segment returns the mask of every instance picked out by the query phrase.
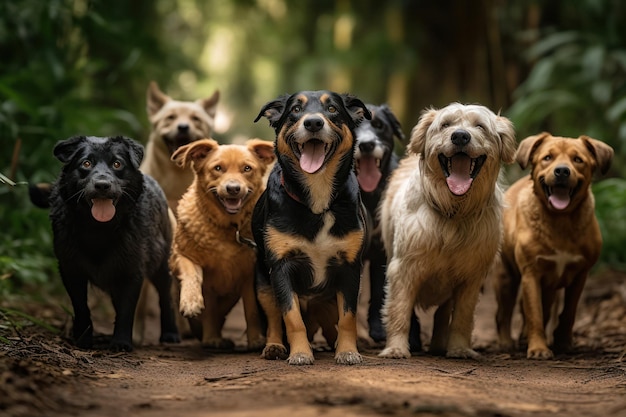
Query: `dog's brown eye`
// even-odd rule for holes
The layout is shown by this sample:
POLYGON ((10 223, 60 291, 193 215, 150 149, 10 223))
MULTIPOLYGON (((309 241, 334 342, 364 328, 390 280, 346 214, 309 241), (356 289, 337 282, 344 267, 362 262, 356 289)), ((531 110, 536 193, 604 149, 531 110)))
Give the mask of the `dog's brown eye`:
POLYGON ((445 122, 443 124, 442 122, 441 128, 444 129, 449 127, 450 125, 449 123, 445 122))
POLYGON ((177 117, 174 115, 168 115, 166 118, 166 120, 171 121, 175 119, 177 117))
POLYGON ((219 172, 220 171, 222 171, 222 167, 220 165, 216 165, 214 168, 215 170, 219 172))
POLYGON ((543 160, 546 161, 550 161, 552 159, 551 155, 547 155, 543 157, 543 160))
POLYGON ((574 159, 574 162, 578 163, 582 163, 583 161, 580 157, 576 156, 574 159))
POLYGON ((114 169, 120 169, 122 167, 122 163, 121 162, 116 160, 117 161, 114 161, 112 165, 114 169))
POLYGON ((82 162, 81 166, 86 169, 88 169, 92 167, 92 165, 91 161, 87 160, 86 160, 82 162))
POLYGON ((247 164, 244 168, 244 172, 249 172, 253 169, 248 165, 247 164))
POLYGON ((301 112, 302 109, 300 105, 296 105, 292 107, 292 111, 293 113, 297 113, 301 112))
POLYGON ((196 116, 192 116, 192 121, 197 122, 201 121, 200 120, 200 118, 196 116))
POLYGON ((336 113, 337 111, 336 107, 331 105, 329 107, 328 105, 327 111, 330 113, 336 113))
POLYGON ((476 127, 482 130, 485 130, 485 126, 481 124, 477 124, 476 127))

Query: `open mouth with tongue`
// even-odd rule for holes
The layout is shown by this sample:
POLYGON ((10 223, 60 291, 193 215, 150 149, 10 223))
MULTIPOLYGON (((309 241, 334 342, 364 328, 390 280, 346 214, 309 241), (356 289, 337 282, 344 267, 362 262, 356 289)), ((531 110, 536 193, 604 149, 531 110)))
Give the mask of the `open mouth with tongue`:
POLYGON ((91 213, 94 219, 99 222, 107 222, 113 219, 116 212, 116 208, 113 200, 104 198, 95 198, 91 200, 91 213))
POLYGON ((381 160, 371 155, 365 155, 356 160, 357 180, 362 191, 371 192, 375 190, 382 177, 382 174, 380 170, 380 166, 381 160))
POLYGON ((550 204, 554 209, 559 210, 563 210, 567 208, 570 204, 571 198, 577 188, 571 188, 567 186, 561 185, 554 186, 550 187, 544 183, 542 183, 543 188, 546 196, 550 204))
POLYGON ((471 158, 466 154, 461 152, 447 158, 444 154, 439 154, 438 158, 446 180, 449 189, 454 195, 461 196, 468 192, 474 180, 480 171, 486 159, 486 155, 482 155, 476 158, 471 158))
POLYGON ((323 167, 328 155, 330 154, 330 145, 316 138, 312 138, 303 143, 298 143, 296 155, 299 155, 299 161, 301 169, 307 173, 312 174, 316 172, 323 167))
POLYGON ((248 195, 247 193, 242 197, 235 197, 231 196, 223 197, 219 195, 215 192, 216 196, 220 202, 224 207, 227 213, 232 214, 237 214, 241 209, 248 195))

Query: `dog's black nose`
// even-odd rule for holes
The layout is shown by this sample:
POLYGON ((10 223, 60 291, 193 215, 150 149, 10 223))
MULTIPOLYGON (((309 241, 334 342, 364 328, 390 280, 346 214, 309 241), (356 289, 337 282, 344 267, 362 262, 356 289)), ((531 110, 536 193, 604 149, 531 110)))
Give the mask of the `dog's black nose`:
POLYGON ((569 167, 565 166, 559 166, 554 169, 554 173, 555 177, 560 178, 567 178, 569 177, 571 172, 570 171, 569 167))
POLYGON ((101 180, 94 182, 94 188, 99 191, 108 191, 111 187, 111 185, 109 181, 101 180))
POLYGON ((451 138, 452 143, 456 145, 461 146, 465 145, 470 142, 471 136, 466 130, 464 130, 460 129, 453 132, 451 138))
POLYGON ((373 142, 368 142, 360 142, 359 144, 359 148, 361 151, 362 152, 368 153, 373 151, 375 147, 375 143, 373 142))
POLYGON ((241 188, 239 184, 228 184, 226 187, 226 191, 231 195, 236 195, 240 193, 241 188))
POLYGON ((179 132, 188 132, 189 130, 189 124, 183 123, 179 124, 178 124, 177 128, 179 132))
POLYGON ((318 117, 308 117, 304 122, 304 124, 305 128, 311 132, 316 132, 320 130, 321 130, 324 125, 324 122, 322 118, 318 117))

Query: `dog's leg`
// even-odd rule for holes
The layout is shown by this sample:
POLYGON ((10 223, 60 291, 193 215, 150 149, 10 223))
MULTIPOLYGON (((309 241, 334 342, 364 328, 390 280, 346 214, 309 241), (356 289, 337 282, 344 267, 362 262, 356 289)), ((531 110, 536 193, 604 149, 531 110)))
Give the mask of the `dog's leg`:
POLYGON ((227 306, 231 306, 231 301, 222 299, 216 294, 205 291, 204 293, 205 307, 200 314, 199 318, 202 324, 202 338, 201 343, 203 348, 211 350, 222 351, 230 351, 234 350, 235 345, 232 340, 222 337, 222 330, 228 310, 227 306))
POLYGON ((336 363, 346 365, 362 364, 362 357, 358 352, 356 344, 357 339, 356 307, 346 306, 347 302, 343 293, 337 292, 337 304, 339 317, 338 326, 338 336, 335 357, 336 363))
POLYGON ((383 306, 385 279, 385 270, 386 258, 382 255, 383 251, 381 248, 380 253, 370 259, 369 268, 370 290, 370 302, 368 312, 368 316, 369 336, 376 342, 383 342, 386 338, 386 334, 384 326, 382 322, 381 311, 383 306))
POLYGON ((553 346, 556 352, 566 352, 572 348, 573 342, 573 338, 572 331, 576 316, 576 311, 584 286, 588 273, 587 269, 578 274, 570 285, 565 290, 563 309, 559 317, 558 325, 553 334, 553 346))
POLYGON ((480 355, 471 348, 471 337, 473 329, 474 317, 475 308, 477 304, 480 291, 484 279, 473 279, 471 284, 466 283, 455 291, 452 298, 453 302, 446 356, 449 358, 478 358, 480 355))
POLYGON ((205 306, 204 300, 202 294, 203 271, 201 267, 179 253, 177 253, 175 258, 176 260, 174 269, 181 284, 179 308, 182 315, 189 318, 199 315, 205 306))
POLYGON ((431 342, 429 349, 429 353, 433 355, 442 356, 446 354, 450 330, 450 318, 452 313, 453 305, 452 297, 437 308, 434 315, 431 342))
POLYGON ((502 264, 498 264, 496 267, 496 272, 494 276, 494 292, 496 297, 497 305, 496 322, 500 349, 510 351, 514 349, 515 344, 512 338, 511 326, 511 322, 518 294, 520 282, 519 274, 506 268, 502 264))
POLYGON ((258 285, 257 292, 257 298, 267 318, 267 325, 266 344, 260 357, 270 360, 287 359, 287 350, 283 343, 283 338, 282 315, 277 303, 271 286, 267 285, 258 285))
POLYGON ((525 317, 525 323, 528 339, 527 358, 532 359, 548 359, 553 357, 553 353, 548 347, 545 333, 543 308, 541 300, 543 300, 542 293, 542 289, 540 285, 540 278, 528 274, 522 276, 522 296, 523 310, 525 317))
POLYGON ((300 310, 299 299, 297 295, 293 292, 291 307, 283 316, 285 323, 287 336, 290 348, 290 353, 287 360, 290 365, 311 365, 314 361, 313 353, 308 340, 306 329, 300 310))
POLYGON ((111 290, 111 298, 115 312, 115 320, 113 337, 110 343, 110 349, 117 352, 122 351, 132 351, 133 347, 132 342, 132 335, 135 310, 140 293, 143 281, 143 277, 137 272, 130 271, 127 275, 119 279, 118 284, 113 286, 111 290))
POLYGON ((417 290, 416 286, 415 279, 406 279, 413 275, 408 271, 401 267, 401 262, 396 258, 392 258, 388 265, 387 272, 387 289, 383 309, 383 317, 386 327, 387 336, 386 347, 380 352, 379 356, 389 358, 409 358, 411 355, 408 343, 411 315, 413 311, 415 303, 417 290))
POLYGON ((263 334, 261 322, 253 284, 251 281, 249 284, 244 285, 242 293, 242 298, 246 323, 247 345, 248 350, 255 351, 262 349, 265 345, 265 338, 263 334))
POLYGON ((87 280, 81 279, 65 271, 60 267, 60 271, 63 283, 70 298, 74 310, 73 333, 74 342, 78 347, 87 349, 92 347, 93 343, 93 326, 87 301, 88 299, 88 289, 87 280))
MULTIPOLYGON (((161 332, 159 341, 163 343, 180 343, 180 338, 176 323, 175 315, 172 303, 171 293, 172 279, 168 266, 167 259, 163 261, 159 269, 151 280, 157 291, 159 299, 160 315, 160 328, 161 332)), ((142 294, 148 289, 145 280, 142 289, 142 294)))

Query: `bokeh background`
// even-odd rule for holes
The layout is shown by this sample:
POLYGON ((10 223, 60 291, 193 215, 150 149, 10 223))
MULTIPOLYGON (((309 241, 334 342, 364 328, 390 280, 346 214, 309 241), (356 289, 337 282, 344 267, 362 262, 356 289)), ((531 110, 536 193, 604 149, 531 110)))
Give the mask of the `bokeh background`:
MULTIPOLYGON (((154 80, 173 98, 191 100, 210 96, 217 88, 221 93, 215 138, 224 144, 256 137, 273 140, 273 132, 264 120, 252 123, 263 104, 281 94, 320 88, 352 93, 368 103, 388 103, 399 119, 407 136, 426 106, 442 107, 451 102, 481 103, 513 120, 519 140, 547 129, 554 134, 577 137, 583 133, 611 144, 616 153, 611 172, 593 185, 605 243, 601 261, 594 271, 613 270, 626 271, 626 13, 626 2, 619 0, 437 0, 314 0, 0 0, 0 295, 39 291, 58 282, 47 211, 33 207, 28 199, 27 184, 54 180, 61 165, 51 156, 55 142, 77 134, 102 136, 123 134, 145 143, 149 130, 145 98, 149 80, 154 80)), ((518 167, 505 168, 509 182, 522 175, 518 167)))

